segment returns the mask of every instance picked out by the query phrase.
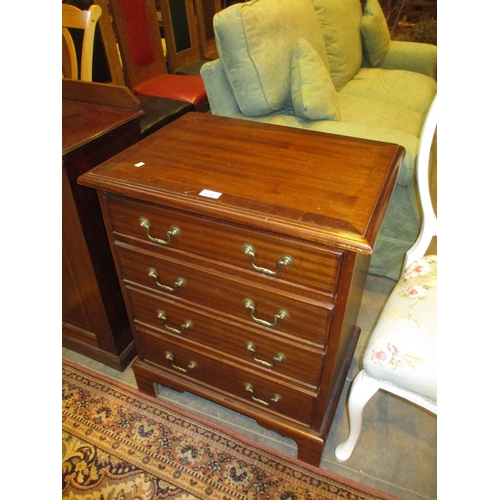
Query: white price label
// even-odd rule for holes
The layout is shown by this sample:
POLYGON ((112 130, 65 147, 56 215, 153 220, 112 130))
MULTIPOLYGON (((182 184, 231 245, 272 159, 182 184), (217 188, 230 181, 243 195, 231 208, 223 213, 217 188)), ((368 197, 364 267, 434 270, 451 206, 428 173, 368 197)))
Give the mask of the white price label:
POLYGON ((207 189, 203 189, 199 194, 201 196, 202 196, 214 199, 218 199, 222 194, 223 193, 212 191, 207 189))

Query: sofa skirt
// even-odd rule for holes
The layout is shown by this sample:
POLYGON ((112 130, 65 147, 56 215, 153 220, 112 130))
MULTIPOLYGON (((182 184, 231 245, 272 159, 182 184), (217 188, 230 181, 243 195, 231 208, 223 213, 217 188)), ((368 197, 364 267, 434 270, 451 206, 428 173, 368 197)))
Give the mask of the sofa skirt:
POLYGON ((397 281, 401 274, 406 253, 418 238, 421 218, 414 191, 413 183, 409 186, 396 185, 392 195, 375 245, 368 272, 373 275, 384 276, 397 281))

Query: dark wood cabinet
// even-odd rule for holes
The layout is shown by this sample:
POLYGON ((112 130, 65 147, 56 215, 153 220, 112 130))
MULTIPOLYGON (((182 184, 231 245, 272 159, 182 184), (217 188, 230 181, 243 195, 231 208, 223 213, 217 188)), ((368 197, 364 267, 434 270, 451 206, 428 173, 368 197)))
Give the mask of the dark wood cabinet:
POLYGON ((62 256, 62 345, 122 371, 132 360, 135 355, 135 349, 120 288, 107 238, 96 192, 77 184, 77 177, 140 140, 139 118, 143 114, 138 109, 138 105, 127 89, 103 85, 72 81, 63 81, 62 122, 62 228, 63 233, 62 256))
POLYGON ((155 395, 156 384, 197 394, 257 420, 262 425, 297 441, 300 460, 318 465, 360 333, 356 323, 369 261, 403 156, 403 149, 399 146, 191 112, 79 178, 79 183, 97 189, 138 353, 133 369, 140 390, 155 395))

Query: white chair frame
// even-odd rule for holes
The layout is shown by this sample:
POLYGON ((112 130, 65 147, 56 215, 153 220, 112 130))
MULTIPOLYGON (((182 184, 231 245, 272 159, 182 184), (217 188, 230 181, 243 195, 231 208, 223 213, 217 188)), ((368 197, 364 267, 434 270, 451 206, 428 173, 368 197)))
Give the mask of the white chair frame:
MULTIPOLYGON (((336 448, 335 454, 338 461, 343 462, 350 458, 360 435, 362 424, 363 411, 365 406, 374 394, 379 390, 384 390, 406 399, 428 410, 437 415, 437 403, 419 394, 407 390, 392 383, 372 377, 362 369, 354 379, 349 394, 347 407, 349 416, 350 429, 348 438, 336 448)), ((437 95, 436 95, 426 117, 420 141, 416 170, 418 190, 423 213, 422 223, 419 235, 415 243, 407 252, 404 265, 404 270, 412 263, 423 256, 429 245, 433 236, 437 235, 437 218, 432 204, 429 185, 429 172, 430 156, 437 125, 437 95)))

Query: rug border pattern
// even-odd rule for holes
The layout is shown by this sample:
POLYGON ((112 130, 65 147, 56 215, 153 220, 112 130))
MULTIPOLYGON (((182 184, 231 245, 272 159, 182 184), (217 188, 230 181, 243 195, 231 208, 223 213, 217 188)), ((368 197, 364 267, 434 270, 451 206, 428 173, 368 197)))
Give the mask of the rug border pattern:
MULTIPOLYGON (((134 388, 70 362, 63 360, 63 374, 82 387, 88 386, 100 390, 118 404, 132 405, 136 409, 155 419, 165 419, 174 423, 181 424, 185 433, 193 438, 202 436, 210 442, 210 446, 225 452, 231 447, 235 455, 254 464, 272 477, 277 471, 286 476, 287 480, 303 488, 315 489, 317 494, 332 495, 341 495, 331 498, 353 498, 361 500, 379 499, 396 500, 392 496, 308 465, 289 457, 282 457, 260 445, 219 426, 155 398, 139 392, 134 388)), ((113 453, 137 467, 160 477, 163 472, 160 466, 166 464, 191 477, 199 484, 210 486, 213 492, 219 492, 232 495, 234 499, 245 500, 246 496, 235 490, 217 483, 168 457, 150 450, 146 450, 133 441, 120 437, 120 446, 113 448, 113 453), (135 458, 132 450, 147 454, 148 460, 146 464, 139 458, 135 458)), ((66 426, 74 427, 73 423, 93 429, 88 436, 84 431, 71 428, 67 430, 85 440, 98 447, 103 446, 103 442, 98 433, 107 437, 109 447, 118 441, 112 432, 95 425, 76 415, 65 413, 66 426)), ((187 491, 186 481, 177 481, 171 473, 165 480, 187 491)), ((189 492, 195 495, 203 494, 195 487, 189 492)), ((214 494, 211 498, 218 498, 218 494, 214 494)))

